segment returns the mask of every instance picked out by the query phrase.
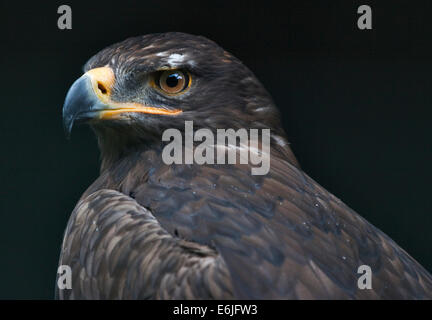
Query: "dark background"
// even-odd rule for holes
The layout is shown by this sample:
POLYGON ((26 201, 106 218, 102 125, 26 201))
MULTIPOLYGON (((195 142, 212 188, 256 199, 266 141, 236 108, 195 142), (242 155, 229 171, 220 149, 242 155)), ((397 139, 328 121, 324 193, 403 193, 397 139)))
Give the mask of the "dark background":
POLYGON ((99 156, 95 137, 86 126, 73 131, 72 140, 67 141, 63 134, 61 110, 67 89, 81 73, 81 69, 86 60, 105 46, 132 36, 156 32, 179 31, 203 35, 213 40, 242 60, 257 76, 272 95, 282 114, 284 124, 293 149, 305 171, 322 185, 391 237, 430 271, 432 271, 432 214, 431 177, 432 147, 431 143, 432 89, 431 2, 409 1, 283 1, 278 5, 263 1, 256 3, 249 1, 210 2, 172 1, 118 1, 112 2, 69 1, 24 4, 19 1, 1 2, 0 21, 0 93, 1 156, 0 243, 0 298, 16 299, 53 298, 58 257, 64 228, 78 198, 98 175, 99 156), (357 7, 362 4, 371 4, 373 12, 373 30, 358 30, 357 25, 357 7), (65 3, 72 7, 73 30, 57 29, 57 7, 65 3))

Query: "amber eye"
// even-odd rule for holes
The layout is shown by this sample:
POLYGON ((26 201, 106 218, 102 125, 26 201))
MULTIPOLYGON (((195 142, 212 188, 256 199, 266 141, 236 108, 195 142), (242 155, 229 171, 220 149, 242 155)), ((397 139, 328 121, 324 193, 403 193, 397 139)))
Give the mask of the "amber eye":
POLYGON ((159 87, 165 92, 171 94, 176 94, 181 92, 188 88, 190 84, 190 78, 187 72, 183 72, 178 70, 169 70, 165 71, 162 71, 159 78, 159 87))

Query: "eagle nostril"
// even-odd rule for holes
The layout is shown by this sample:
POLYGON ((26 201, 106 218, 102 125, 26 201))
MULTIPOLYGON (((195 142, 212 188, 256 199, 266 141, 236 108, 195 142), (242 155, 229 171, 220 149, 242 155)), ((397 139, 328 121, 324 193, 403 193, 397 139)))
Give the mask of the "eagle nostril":
POLYGON ((105 87, 102 83, 98 82, 98 89, 102 92, 100 93, 105 94, 107 93, 107 89, 105 87))

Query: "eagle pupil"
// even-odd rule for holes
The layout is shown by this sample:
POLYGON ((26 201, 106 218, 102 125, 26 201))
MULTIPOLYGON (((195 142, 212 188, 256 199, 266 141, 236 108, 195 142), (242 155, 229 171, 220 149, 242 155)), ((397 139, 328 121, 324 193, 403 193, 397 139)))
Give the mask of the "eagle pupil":
POLYGON ((176 70, 171 70, 169 71, 162 71, 159 75, 159 88, 166 93, 171 94, 175 94, 179 93, 185 89, 189 82, 189 79, 187 75, 183 74, 183 72, 176 70))
POLYGON ((169 75, 166 80, 166 84, 170 87, 172 88, 177 86, 180 78, 182 77, 176 73, 173 74, 169 75))

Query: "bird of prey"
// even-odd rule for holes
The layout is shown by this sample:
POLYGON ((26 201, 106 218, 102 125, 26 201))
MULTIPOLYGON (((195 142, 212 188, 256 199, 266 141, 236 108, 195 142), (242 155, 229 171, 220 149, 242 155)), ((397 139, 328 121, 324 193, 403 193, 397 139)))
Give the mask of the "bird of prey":
MULTIPOLYGON (((97 135, 101 156, 100 175, 81 197, 70 217, 64 236, 59 263, 70 267, 72 272, 72 289, 56 289, 56 297, 62 299, 432 299, 432 277, 425 269, 385 234, 373 226, 303 172, 291 150, 279 119, 279 113, 269 94, 253 73, 234 56, 204 37, 175 32, 147 35, 131 38, 103 49, 86 63, 83 75, 70 87, 62 112, 65 129, 69 135, 74 123, 87 122, 97 135), (161 155, 168 142, 161 138, 167 129, 176 129, 183 133, 186 121, 193 121, 194 129, 207 129, 215 133, 220 129, 270 129, 270 169, 265 175, 251 174, 252 164, 166 163, 161 155), (361 266, 371 269, 369 286, 361 286, 361 266)), ((236 143, 226 148, 252 148, 249 144, 239 147, 236 143)))

